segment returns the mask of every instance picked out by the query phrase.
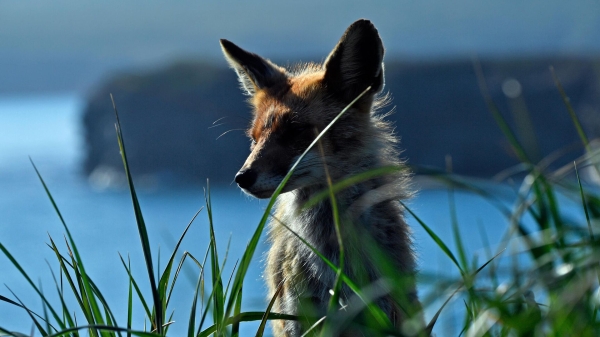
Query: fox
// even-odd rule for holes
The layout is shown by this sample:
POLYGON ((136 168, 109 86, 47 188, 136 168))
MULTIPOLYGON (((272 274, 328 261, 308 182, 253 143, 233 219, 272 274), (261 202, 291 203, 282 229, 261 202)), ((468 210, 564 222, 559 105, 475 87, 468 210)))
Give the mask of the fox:
MULTIPOLYGON (((405 211, 400 201, 407 199, 413 194, 410 179, 411 175, 398 149, 398 139, 391 124, 379 110, 389 102, 389 95, 384 94, 384 47, 378 31, 370 20, 362 19, 351 24, 323 63, 303 63, 289 67, 282 67, 267 59, 243 49, 225 39, 219 40, 226 61, 236 73, 243 91, 247 95, 252 111, 252 120, 247 130, 251 143, 249 155, 234 180, 244 193, 257 198, 270 198, 290 169, 315 138, 344 108, 348 109, 299 163, 277 198, 268 228, 269 249, 267 253, 264 277, 268 286, 268 297, 273 300, 272 312, 298 316, 298 320, 271 320, 274 336, 301 336, 320 318, 327 315, 337 277, 336 271, 314 252, 309 245, 335 265, 340 262, 343 247, 344 257, 343 273, 358 286, 375 292, 374 301, 388 318, 390 324, 403 335, 419 334, 424 327, 421 307, 416 290, 416 255, 413 248, 411 231, 405 219, 405 211), (324 199, 307 208, 305 203, 332 184, 368 171, 386 167, 400 168, 390 173, 363 180, 335 193, 335 203, 339 217, 339 232, 336 227, 333 199, 324 199), (401 289, 390 285, 402 284, 401 289)), ((342 336, 370 336, 364 307, 345 282, 339 289, 336 316, 350 315, 333 335, 342 336)))

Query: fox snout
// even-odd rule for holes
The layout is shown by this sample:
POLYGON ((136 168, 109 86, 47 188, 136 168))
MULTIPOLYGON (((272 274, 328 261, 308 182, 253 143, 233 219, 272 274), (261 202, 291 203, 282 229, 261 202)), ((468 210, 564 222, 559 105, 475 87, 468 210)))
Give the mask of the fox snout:
POLYGON ((235 176, 235 181, 241 189, 248 190, 255 184, 257 178, 257 174, 254 170, 250 169, 241 169, 235 176))
POLYGON ((270 151, 263 149, 255 148, 248 158, 245 163, 235 176, 235 181, 240 188, 246 193, 257 198, 270 198, 275 190, 282 180, 289 168, 289 162, 287 156, 281 154, 276 151, 270 151))
POLYGON ((257 198, 270 198, 284 176, 281 175, 276 175, 269 172, 261 172, 253 168, 242 168, 235 176, 235 181, 240 188, 246 193, 257 198))
MULTIPOLYGON (((305 149, 304 144, 300 147, 291 145, 288 138, 290 133, 283 130, 270 130, 254 137, 258 140, 252 143, 251 152, 243 165, 235 176, 235 182, 244 192, 257 198, 270 198, 301 153, 305 149)), ((281 192, 286 192, 298 188, 296 171, 281 192)), ((298 138, 293 140, 297 142, 298 138)))

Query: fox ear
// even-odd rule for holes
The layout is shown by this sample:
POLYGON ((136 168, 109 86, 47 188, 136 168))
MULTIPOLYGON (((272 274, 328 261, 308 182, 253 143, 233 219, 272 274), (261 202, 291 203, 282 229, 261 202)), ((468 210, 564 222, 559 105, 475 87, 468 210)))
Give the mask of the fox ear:
POLYGON ((221 38, 220 42, 223 53, 230 66, 235 70, 242 86, 248 95, 254 95, 258 90, 270 87, 286 79, 284 70, 271 62, 253 53, 248 52, 227 40, 221 38))
POLYGON ((324 64, 325 73, 324 78, 328 90, 347 102, 351 101, 370 85, 371 92, 376 93, 382 90, 384 85, 384 73, 383 64, 384 48, 377 30, 369 20, 360 19, 349 26, 334 49, 327 58, 324 64))

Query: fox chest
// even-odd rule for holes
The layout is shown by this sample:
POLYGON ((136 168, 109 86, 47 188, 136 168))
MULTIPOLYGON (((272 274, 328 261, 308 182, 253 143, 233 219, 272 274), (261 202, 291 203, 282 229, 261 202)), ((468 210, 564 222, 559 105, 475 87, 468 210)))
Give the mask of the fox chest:
POLYGON ((277 287, 279 282, 292 283, 299 290, 310 293, 310 296, 321 297, 327 295, 319 293, 332 285, 335 279, 335 273, 313 250, 313 248, 334 264, 338 262, 339 249, 334 229, 332 216, 323 209, 318 208, 299 212, 293 209, 278 209, 277 219, 271 223, 272 228, 270 234, 271 247, 268 254, 268 260, 267 273, 271 275, 272 282, 269 282, 271 287, 277 287))

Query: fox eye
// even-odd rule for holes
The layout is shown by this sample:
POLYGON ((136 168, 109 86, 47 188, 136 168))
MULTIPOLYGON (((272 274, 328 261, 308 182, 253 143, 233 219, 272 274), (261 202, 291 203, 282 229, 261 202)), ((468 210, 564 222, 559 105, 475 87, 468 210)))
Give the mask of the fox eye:
POLYGON ((296 124, 293 126, 293 130, 298 134, 304 133, 306 131, 310 128, 310 126, 306 124, 296 124))

